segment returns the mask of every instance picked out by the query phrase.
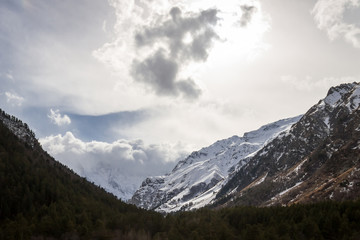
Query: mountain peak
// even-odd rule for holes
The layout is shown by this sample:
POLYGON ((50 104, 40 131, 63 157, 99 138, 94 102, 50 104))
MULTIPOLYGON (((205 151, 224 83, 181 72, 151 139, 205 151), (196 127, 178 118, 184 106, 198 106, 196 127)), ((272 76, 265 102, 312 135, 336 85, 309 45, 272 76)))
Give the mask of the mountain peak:
MULTIPOLYGON (((334 108, 335 107, 339 104, 342 103, 347 103, 346 99, 350 97, 354 99, 355 98, 359 99, 360 94, 360 90, 359 92, 360 85, 359 83, 353 82, 354 83, 341 84, 337 86, 333 87, 330 88, 324 100, 325 104, 334 108)), ((357 107, 359 103, 359 101, 358 100, 357 103, 357 107)))
POLYGON ((359 129, 360 123, 359 111, 360 99, 360 83, 350 83, 331 88, 325 98, 315 105, 285 134, 280 135, 267 144, 250 159, 247 164, 241 167, 221 190, 217 196, 218 204, 233 205, 259 205, 264 206, 276 204, 289 204, 301 202, 312 202, 322 200, 334 199, 341 200, 350 199, 359 192, 360 188, 354 186, 360 186, 359 177, 360 173, 359 146, 360 133, 359 129), (345 186, 340 182, 350 183, 345 186))
POLYGON ((261 127, 257 130, 245 133, 243 137, 233 136, 227 139, 220 140, 211 145, 200 150, 192 153, 185 159, 178 163, 171 173, 165 176, 148 178, 143 182, 141 186, 136 192, 130 202, 140 207, 148 209, 153 209, 162 212, 170 212, 200 208, 212 202, 221 188, 226 184, 230 176, 240 167, 247 163, 250 158, 269 141, 289 129, 291 125, 297 122, 301 116, 282 120, 261 127))
POLYGON ((332 199, 340 200, 349 199, 360 192, 360 162, 359 158, 360 120, 359 114, 360 98, 360 84, 355 82, 332 87, 328 92, 327 96, 312 107, 304 115, 267 124, 254 131, 248 132, 241 137, 236 136, 218 141, 211 145, 191 154, 185 159, 179 162, 169 175, 146 179, 140 188, 134 195, 131 202, 143 208, 166 212, 196 209, 211 204, 219 206, 240 205, 249 205, 266 206, 276 204, 288 205, 293 203, 332 199))

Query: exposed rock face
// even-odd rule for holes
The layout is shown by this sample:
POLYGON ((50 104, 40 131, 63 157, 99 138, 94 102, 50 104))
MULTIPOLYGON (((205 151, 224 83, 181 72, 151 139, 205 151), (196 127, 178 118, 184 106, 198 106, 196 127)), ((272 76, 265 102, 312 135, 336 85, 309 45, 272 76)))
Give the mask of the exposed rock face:
POLYGON ((282 133, 257 152, 246 164, 238 168, 238 170, 217 195, 217 205, 227 206, 232 205, 254 205, 263 206, 275 204, 281 204, 286 205, 301 202, 311 202, 328 199, 343 200, 358 197, 360 192, 360 87, 359 83, 350 83, 331 88, 328 93, 327 97, 314 106, 295 124, 291 127, 290 131, 282 133))
POLYGON ((192 154, 184 160, 179 162, 172 172, 165 176, 146 179, 130 201, 143 208, 166 212, 195 209, 207 205, 219 206, 246 205, 267 206, 276 204, 287 205, 295 203, 315 202, 329 199, 340 200, 359 198, 360 192, 360 83, 350 83, 331 88, 325 98, 315 105, 303 116, 279 121, 262 127, 258 130, 246 134, 242 137, 235 136, 215 143, 192 154))
POLYGON ((292 125, 298 121, 301 117, 297 117, 289 119, 281 120, 271 124, 266 125, 255 131, 247 133, 242 137, 234 136, 227 139, 218 141, 212 145, 195 152, 177 164, 171 173, 165 176, 148 178, 143 182, 141 187, 135 193, 130 202, 140 207, 147 209, 152 209, 163 212, 168 212, 194 209, 202 207, 211 203, 215 198, 220 189, 228 182, 229 178, 250 160, 252 156, 266 144, 280 134, 288 131, 292 125))

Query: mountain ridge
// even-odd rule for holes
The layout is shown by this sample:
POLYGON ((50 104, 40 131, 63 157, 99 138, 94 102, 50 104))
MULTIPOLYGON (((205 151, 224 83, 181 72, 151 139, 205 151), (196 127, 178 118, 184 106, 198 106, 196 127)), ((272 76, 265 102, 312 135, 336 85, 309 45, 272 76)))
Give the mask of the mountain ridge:
POLYGON ((209 204, 215 197, 217 193, 226 182, 239 165, 243 165, 247 163, 248 159, 260 149, 265 144, 280 133, 285 131, 302 116, 280 120, 263 126, 256 130, 244 134, 243 137, 233 136, 227 139, 220 140, 207 147, 201 149, 192 153, 186 158, 178 163, 171 172, 164 176, 152 177, 145 180, 134 195, 130 202, 140 207, 148 209, 154 209, 161 212, 170 212, 174 211, 195 209, 209 204))
POLYGON ((29 144, 33 149, 35 146, 39 146, 38 140, 36 139, 35 134, 29 127, 26 123, 24 123, 19 119, 6 113, 6 112, 1 109, 0 110, 0 121, 12 132, 22 141, 26 144, 29 144))
POLYGON ((355 185, 348 197, 343 194, 344 190, 339 189, 340 184, 330 184, 338 181, 337 178, 352 175, 348 180, 351 186, 358 183, 359 152, 356 145, 360 137, 358 129, 360 122, 359 113, 360 95, 360 85, 356 83, 349 83, 330 88, 326 97, 312 107, 308 111, 290 130, 288 134, 279 136, 260 151, 253 158, 248 165, 239 170, 217 196, 218 203, 226 206, 240 204, 266 206, 276 204, 286 205, 295 203, 334 199, 341 200, 351 199, 360 191, 355 185), (266 177, 262 183, 252 188, 251 184, 266 173, 266 177), (342 150, 350 155, 354 153, 352 159, 343 159, 338 156, 342 150), (323 194, 324 190, 328 194, 323 194))
POLYGON ((209 205, 216 207, 222 206, 249 205, 261 206, 278 205, 287 205, 300 202, 309 202, 334 199, 341 200, 352 199, 360 191, 357 187, 359 180, 357 151, 358 147, 357 139, 360 139, 360 110, 360 84, 355 82, 337 86, 330 88, 325 98, 321 100, 307 111, 304 115, 292 118, 294 124, 289 124, 286 131, 280 131, 273 136, 262 135, 269 138, 256 146, 248 140, 258 137, 255 133, 262 133, 260 129, 266 130, 277 123, 267 124, 259 129, 245 134, 242 138, 236 136, 218 141, 207 147, 193 153, 176 165, 172 172, 164 176, 147 178, 134 195, 130 202, 142 208, 165 212, 191 210, 209 205), (236 155, 227 155, 224 159, 219 160, 224 153, 241 144, 247 144, 248 149, 243 149, 245 154, 241 155, 239 160, 235 159, 236 155), (209 165, 210 159, 217 159, 217 168, 226 161, 228 175, 221 174, 209 165), (340 151, 352 155, 353 159, 344 159, 344 166, 338 163, 335 158, 340 156, 340 151), (344 171, 333 171, 333 175, 327 175, 330 171, 332 164, 344 171), (327 190, 327 194, 321 194, 321 189, 327 190), (207 169, 201 175, 197 174, 203 169, 207 169), (350 192, 347 198, 343 192, 350 192), (339 185, 348 187, 340 189, 339 185), (183 182, 187 183, 185 188, 183 182))

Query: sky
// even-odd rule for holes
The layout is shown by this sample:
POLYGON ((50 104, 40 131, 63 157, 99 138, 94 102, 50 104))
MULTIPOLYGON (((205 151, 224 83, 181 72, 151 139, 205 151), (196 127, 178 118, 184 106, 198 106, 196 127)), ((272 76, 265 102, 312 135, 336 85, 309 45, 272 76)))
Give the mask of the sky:
POLYGON ((141 178, 165 173, 173 168, 177 161, 193 151, 209 145, 216 141, 256 129, 265 124, 304 113, 326 95, 329 88, 340 83, 358 81, 360 76, 360 0, 229 0, 225 1, 205 0, 131 0, 127 1, 117 0, 0 0, 0 108, 28 123, 34 131, 45 149, 57 159, 82 174, 101 167, 120 169, 119 174, 141 178))

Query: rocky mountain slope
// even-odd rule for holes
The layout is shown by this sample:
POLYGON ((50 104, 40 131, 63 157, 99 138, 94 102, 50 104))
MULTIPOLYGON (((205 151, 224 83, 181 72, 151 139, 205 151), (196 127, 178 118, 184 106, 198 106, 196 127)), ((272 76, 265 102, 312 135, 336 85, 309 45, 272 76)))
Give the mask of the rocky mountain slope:
POLYGON ((282 120, 266 125, 255 131, 245 133, 243 137, 234 136, 230 138, 218 141, 210 146, 194 152, 184 160, 180 161, 168 175, 148 178, 143 182, 141 186, 132 197, 131 202, 142 208, 149 209, 153 209, 163 212, 168 212, 194 209, 202 207, 212 202, 220 190, 227 182, 230 176, 249 161, 254 154, 270 141, 281 133, 286 132, 295 123, 301 118, 299 116, 294 118, 282 120))
POLYGON ((210 146, 192 154, 184 160, 179 162, 172 172, 165 176, 147 178, 134 195, 131 202, 143 208, 166 212, 195 209, 206 205, 221 206, 246 205, 267 206, 277 204, 285 205, 331 199, 336 200, 344 200, 358 198, 360 190, 360 83, 350 83, 331 88, 326 97, 315 105, 303 116, 279 121, 262 127, 258 130, 246 134, 242 137, 233 137, 219 141, 210 146))
POLYGON ((265 206, 277 204, 287 205, 295 203, 303 203, 329 199, 340 200, 354 199, 360 196, 360 83, 350 83, 331 88, 325 98, 315 105, 287 132, 282 133, 254 155, 246 165, 239 166, 237 172, 232 178, 221 190, 217 196, 217 205, 227 206, 232 205, 256 205, 265 206))

